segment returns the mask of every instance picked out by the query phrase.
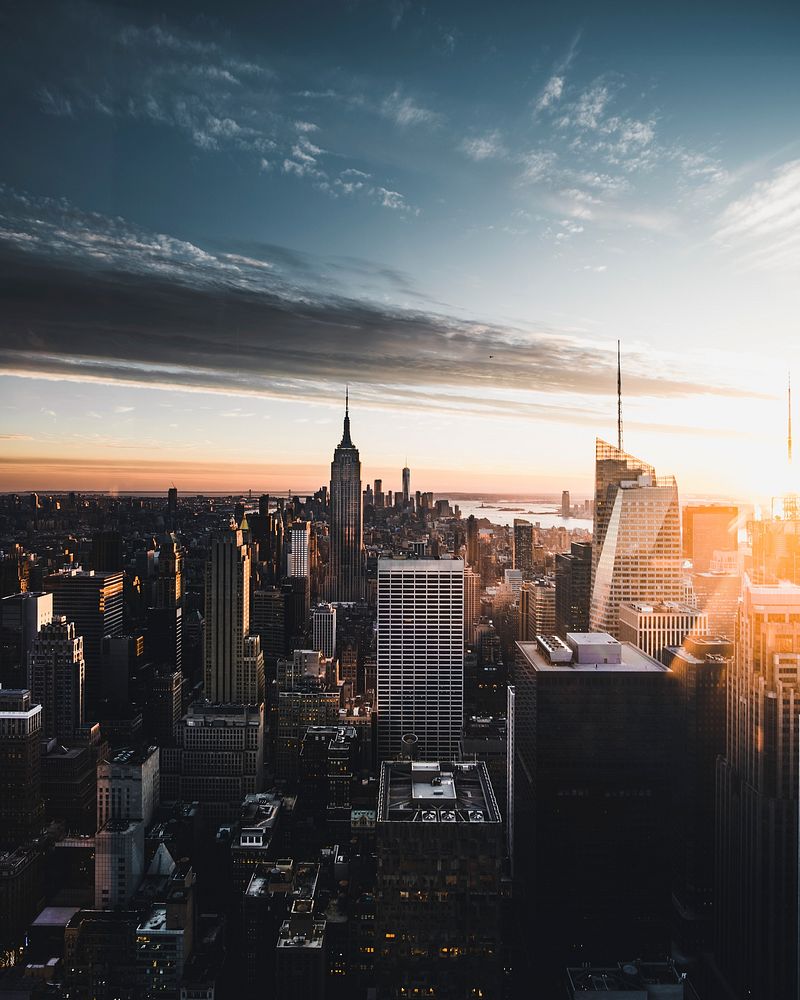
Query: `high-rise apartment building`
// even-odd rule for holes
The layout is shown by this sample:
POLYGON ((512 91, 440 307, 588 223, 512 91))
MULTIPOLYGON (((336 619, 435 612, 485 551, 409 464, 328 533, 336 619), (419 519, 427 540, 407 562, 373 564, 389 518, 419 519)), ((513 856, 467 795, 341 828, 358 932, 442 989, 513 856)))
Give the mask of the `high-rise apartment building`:
POLYGON ((739 510, 737 506, 719 505, 686 505, 682 510, 683 528, 683 556, 692 562, 694 572, 708 572, 716 551, 736 552, 738 548, 738 532, 739 510))
POLYGON ((668 602, 649 604, 640 601, 620 604, 618 634, 620 641, 629 642, 656 659, 661 659, 662 651, 669 646, 679 647, 687 636, 704 636, 709 635, 708 616, 696 607, 680 602, 668 602))
POLYGON ((678 492, 674 477, 656 478, 653 468, 598 439, 597 446, 595 514, 595 529, 592 553, 593 569, 590 623, 592 629, 618 635, 619 606, 626 602, 682 601, 683 593, 678 492))
POLYGON ((123 625, 123 572, 70 569, 57 572, 46 577, 44 583, 45 590, 53 594, 53 613, 64 617, 75 625, 76 634, 83 638, 83 650, 85 662, 86 696, 87 707, 91 710, 96 706, 103 693, 103 638, 121 634, 123 625))
POLYGON ((349 406, 346 405, 342 440, 335 450, 331 468, 330 497, 330 547, 329 570, 329 596, 332 601, 354 602, 364 599, 364 555, 362 530, 362 509, 361 466, 358 449, 353 444, 350 434, 349 406))
POLYGON ((533 551, 534 545, 533 526, 529 521, 515 517, 513 525, 513 567, 528 575, 532 572, 534 564, 534 555, 533 551))
MULTIPOLYGON (((745 576, 738 624, 735 657, 728 681, 727 749, 718 771, 717 867, 718 873, 717 937, 716 956, 733 994, 760 1000, 796 996, 798 951, 797 899, 798 883, 798 718, 800 706, 800 585, 774 579, 757 584, 745 576)), ((774 536, 780 538, 780 528, 774 527, 774 536)))
POLYGON ((29 689, 0 689, 0 847, 13 850, 39 834, 43 821, 43 804, 41 790, 40 747, 42 724, 42 707, 34 702, 29 689))
POLYGON ((421 754, 432 759, 448 759, 457 753, 463 718, 464 668, 464 565, 462 560, 415 559, 411 560, 380 559, 378 563, 378 632, 377 641, 378 747, 379 759, 386 760, 399 752, 403 735, 413 733, 418 737, 421 754))
POLYGON ((240 529, 232 527, 215 533, 211 539, 210 552, 205 571, 205 626, 204 681, 206 698, 215 703, 246 704, 251 693, 245 683, 245 638, 249 631, 250 615, 250 552, 240 529))
POLYGON ((557 553, 555 557, 555 631, 561 638, 565 638, 568 632, 586 632, 589 628, 589 613, 591 588, 592 545, 587 542, 571 542, 570 553, 557 553))
POLYGON ((146 826, 150 823, 160 801, 160 756, 158 747, 153 746, 142 749, 124 748, 111 751, 97 766, 97 826, 99 830, 109 819, 127 819, 142 820, 146 826))
POLYGON ((317 606, 312 612, 312 647, 317 650, 326 658, 333 658, 336 650, 336 607, 331 604, 324 603, 317 606))
POLYGON ((42 706, 42 737, 65 742, 73 740, 84 723, 84 694, 85 668, 82 637, 76 634, 74 624, 57 615, 54 620, 42 627, 32 642, 29 654, 29 675, 32 698, 42 706))

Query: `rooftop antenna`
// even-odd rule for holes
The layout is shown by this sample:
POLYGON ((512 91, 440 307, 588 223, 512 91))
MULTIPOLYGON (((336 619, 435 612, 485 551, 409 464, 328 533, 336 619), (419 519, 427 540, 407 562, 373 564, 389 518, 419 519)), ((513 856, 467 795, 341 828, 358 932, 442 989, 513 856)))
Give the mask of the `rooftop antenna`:
POLYGON ((622 393, 621 370, 621 352, 620 341, 619 339, 617 345, 618 349, 617 383, 618 407, 617 421, 618 437, 618 450, 622 452, 623 446, 622 415, 622 393))
POLYGON ((791 372, 788 373, 788 418, 787 439, 788 461, 791 466, 792 461, 792 413, 791 390, 791 372))
POLYGON ((346 415, 350 414, 349 413, 349 384, 347 384, 346 387, 346 415))

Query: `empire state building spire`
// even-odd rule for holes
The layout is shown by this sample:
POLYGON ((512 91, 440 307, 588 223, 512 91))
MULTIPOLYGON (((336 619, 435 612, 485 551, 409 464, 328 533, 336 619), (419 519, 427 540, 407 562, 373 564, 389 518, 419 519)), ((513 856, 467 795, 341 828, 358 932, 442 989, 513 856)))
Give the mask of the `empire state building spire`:
POLYGON ((330 601, 351 602, 362 600, 364 596, 364 565, 363 544, 361 470, 359 452, 351 440, 349 409, 349 388, 346 392, 346 404, 342 440, 335 450, 331 467, 330 494, 330 527, 329 596, 330 601))
POLYGON ((351 439, 350 430, 349 405, 349 385, 346 389, 346 406, 344 419, 343 436, 339 447, 346 447, 350 448, 354 447, 353 443, 351 439))

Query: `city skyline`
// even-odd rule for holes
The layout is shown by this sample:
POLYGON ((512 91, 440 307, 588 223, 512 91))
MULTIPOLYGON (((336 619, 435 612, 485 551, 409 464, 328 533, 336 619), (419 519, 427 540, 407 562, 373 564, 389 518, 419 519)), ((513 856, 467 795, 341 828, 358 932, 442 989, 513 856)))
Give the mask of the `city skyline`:
POLYGON ((221 16, 212 8, 165 14, 159 6, 61 5, 36 14, 16 5, 3 11, 2 78, 11 99, 1 112, 7 141, 0 173, 0 246, 4 311, 0 326, 0 490, 121 490, 249 488, 305 492, 322 484, 345 381, 349 382, 366 482, 381 477, 395 490, 407 455, 417 485, 440 492, 591 492, 592 438, 614 433, 615 340, 622 339, 626 447, 673 471, 685 494, 765 498, 785 490, 785 371, 798 363, 793 341, 800 242, 792 226, 800 207, 800 148, 792 111, 800 84, 795 55, 800 19, 789 4, 740 11, 683 4, 642 18, 629 3, 599 13, 586 3, 561 13, 503 7, 487 22, 481 4, 313 4, 308 12, 235 3, 221 16))

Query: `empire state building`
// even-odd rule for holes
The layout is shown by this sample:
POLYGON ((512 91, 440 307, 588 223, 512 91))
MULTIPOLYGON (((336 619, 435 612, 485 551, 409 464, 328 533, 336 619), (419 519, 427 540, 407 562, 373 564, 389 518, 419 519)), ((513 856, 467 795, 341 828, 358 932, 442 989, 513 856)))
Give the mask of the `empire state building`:
POLYGON ((361 467, 359 453, 350 436, 349 399, 347 396, 342 440, 335 450, 331 465, 330 504, 331 509, 330 530, 329 595, 330 601, 351 602, 362 600, 364 596, 364 556, 363 551, 361 467))

